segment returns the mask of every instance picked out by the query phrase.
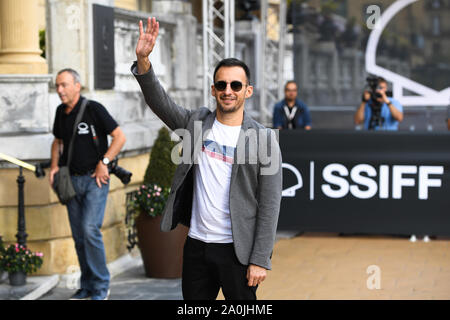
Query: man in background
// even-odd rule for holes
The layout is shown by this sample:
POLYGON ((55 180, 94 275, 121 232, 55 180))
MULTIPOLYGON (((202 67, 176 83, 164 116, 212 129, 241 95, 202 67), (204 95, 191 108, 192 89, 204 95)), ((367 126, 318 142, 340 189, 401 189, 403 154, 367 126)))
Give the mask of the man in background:
POLYGON ((276 104, 275 104, 273 112, 273 128, 280 129, 298 129, 311 130, 311 117, 307 105, 297 98, 298 92, 298 87, 295 81, 291 80, 285 84, 285 98, 276 104))
POLYGON ((356 125, 363 124, 365 130, 398 130, 399 122, 403 121, 403 108, 399 101, 387 95, 388 85, 387 81, 380 76, 377 80, 378 83, 375 92, 375 96, 368 91, 364 91, 362 101, 355 114, 354 119, 356 125))
POLYGON ((51 167, 49 177, 52 186, 55 174, 59 171, 60 166, 67 166, 69 144, 73 137, 73 150, 69 168, 72 183, 77 195, 67 203, 70 224, 81 271, 81 288, 72 296, 71 300, 106 300, 109 295, 109 287, 110 275, 106 265, 106 259, 104 246, 100 229, 102 225, 109 188, 109 174, 108 165, 117 155, 125 143, 125 136, 115 120, 110 115, 104 106, 97 102, 90 100, 72 138, 75 122, 78 113, 85 98, 80 94, 81 90, 80 76, 75 70, 68 68, 58 72, 56 79, 56 90, 62 102, 57 108, 53 128, 54 139, 51 149, 51 167), (113 138, 111 144, 108 148, 107 134, 113 138), (98 147, 94 142, 95 138, 98 142, 98 147))

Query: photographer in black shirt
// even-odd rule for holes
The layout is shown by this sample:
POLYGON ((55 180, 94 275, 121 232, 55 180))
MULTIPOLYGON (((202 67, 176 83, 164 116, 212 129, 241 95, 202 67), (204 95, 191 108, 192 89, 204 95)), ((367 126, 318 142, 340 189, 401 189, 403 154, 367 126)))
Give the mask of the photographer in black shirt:
MULTIPOLYGON (((124 134, 116 122, 102 105, 94 101, 89 101, 75 132, 72 156, 69 167, 72 183, 77 195, 67 203, 70 224, 81 271, 81 287, 71 299, 81 299, 104 300, 108 298, 110 277, 106 264, 105 250, 100 229, 102 225, 109 188, 109 176, 108 164, 118 155, 126 140, 124 134), (111 144, 108 148, 107 134, 113 138, 111 144)), ((74 131, 75 120, 85 98, 80 95, 81 87, 79 74, 74 69, 64 69, 57 73, 56 82, 56 90, 62 102, 57 108, 54 122, 53 133, 55 137, 51 149, 51 167, 49 177, 52 186, 55 173, 59 171, 59 167, 67 164, 68 152, 69 145, 74 131)))

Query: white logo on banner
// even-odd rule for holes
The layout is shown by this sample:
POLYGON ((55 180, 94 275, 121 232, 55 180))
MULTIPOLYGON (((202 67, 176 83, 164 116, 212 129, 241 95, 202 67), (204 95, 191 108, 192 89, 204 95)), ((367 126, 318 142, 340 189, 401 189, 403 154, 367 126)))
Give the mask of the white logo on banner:
POLYGON ((287 163, 282 163, 282 168, 286 168, 294 173, 297 179, 297 184, 294 185, 282 191, 282 196, 287 197, 295 197, 296 191, 297 190, 303 187, 303 180, 301 175, 299 171, 294 166, 287 163))
POLYGON ((365 63, 367 72, 384 78, 393 83, 393 97, 398 100, 405 106, 447 106, 450 100, 450 87, 441 91, 437 91, 396 73, 381 67, 376 64, 376 54, 378 43, 384 29, 395 15, 405 7, 420 0, 398 0, 391 5, 381 16, 380 18, 375 20, 375 25, 369 36, 365 57, 365 63), (403 96, 403 88, 417 94, 417 96, 403 96))
MULTIPOLYGON (((367 164, 358 164, 349 170, 345 165, 338 163, 332 163, 325 166, 322 171, 322 177, 325 183, 320 188, 325 196, 336 199, 346 197, 349 193, 356 198, 363 199, 370 199, 378 194, 380 199, 387 199, 391 190, 393 199, 402 199, 402 192, 404 188, 418 186, 418 199, 426 201, 429 197, 429 188, 438 188, 442 186, 442 179, 437 177, 431 178, 430 175, 444 175, 444 166, 440 166, 392 165, 391 169, 389 165, 381 165, 377 167, 367 164), (390 184, 390 172, 392 172, 392 180, 390 184), (347 177, 351 177, 349 182, 347 177)), ((282 196, 287 197, 295 197, 296 190, 303 186, 303 181, 299 171, 292 165, 283 162, 282 167, 291 170, 297 177, 298 183, 282 191, 282 196)), ((314 200, 314 161, 310 161, 310 200, 314 200)))

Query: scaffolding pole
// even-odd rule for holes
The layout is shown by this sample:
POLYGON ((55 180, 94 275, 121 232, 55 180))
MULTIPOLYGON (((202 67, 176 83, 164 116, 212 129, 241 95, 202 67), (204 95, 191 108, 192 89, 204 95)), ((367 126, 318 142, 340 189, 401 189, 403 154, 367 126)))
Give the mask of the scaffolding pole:
POLYGON ((283 98, 284 64, 286 29, 286 0, 280 0, 278 5, 269 6, 269 0, 261 0, 261 46, 260 50, 261 56, 259 67, 261 71, 259 80, 260 88, 260 109, 259 107, 260 122, 267 126, 271 125, 270 120, 272 116, 272 109, 275 103, 283 98), (271 39, 275 34, 278 34, 278 39, 271 39))
POLYGON ((212 107, 212 100, 210 92, 210 85, 214 82, 213 75, 214 69, 217 63, 222 59, 234 56, 235 46, 235 0, 202 0, 203 43, 203 101, 204 105, 210 108, 212 107))

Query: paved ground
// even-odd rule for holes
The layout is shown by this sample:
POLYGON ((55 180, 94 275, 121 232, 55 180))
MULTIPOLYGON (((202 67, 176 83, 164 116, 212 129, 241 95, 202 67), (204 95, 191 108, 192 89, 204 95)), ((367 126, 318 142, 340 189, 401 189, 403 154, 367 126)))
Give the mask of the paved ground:
MULTIPOLYGON (((268 273, 268 277, 258 290, 258 299, 450 299, 450 238, 439 238, 427 243, 420 241, 413 243, 409 242, 409 238, 380 236, 339 236, 335 234, 324 234, 310 233, 288 239, 279 239, 275 246, 273 260, 273 270, 268 273), (368 280, 370 276, 369 286, 376 286, 376 273, 366 273, 369 265, 378 270, 380 289, 368 289, 368 280)), ((171 280, 145 278, 142 267, 136 267, 114 278, 111 283, 111 300, 129 299, 133 300, 148 299, 182 299, 180 279, 171 280)), ((74 291, 66 289, 55 288, 41 299, 67 299, 74 291)), ((220 293, 218 299, 224 299, 220 293)))
MULTIPOLYGON (((265 282, 258 291, 258 299, 450 299, 450 239, 440 238, 427 243, 420 241, 413 243, 408 238, 373 236, 336 236, 336 234, 316 234, 312 233, 286 240, 279 240, 276 244, 273 259, 273 268, 265 282), (373 280, 375 275, 372 270, 368 275, 367 268, 373 265, 380 271, 380 289, 369 290, 367 284, 369 277, 373 280)), ((373 287, 376 281, 369 281, 369 285, 373 287)))
MULTIPOLYGON (((182 300, 181 285, 181 279, 156 279, 146 278, 144 273, 143 266, 135 267, 112 279, 110 288, 111 292, 109 300, 182 300)), ((64 288, 55 288, 47 294, 43 296, 40 300, 65 300, 69 299, 75 290, 72 290, 64 288)))

